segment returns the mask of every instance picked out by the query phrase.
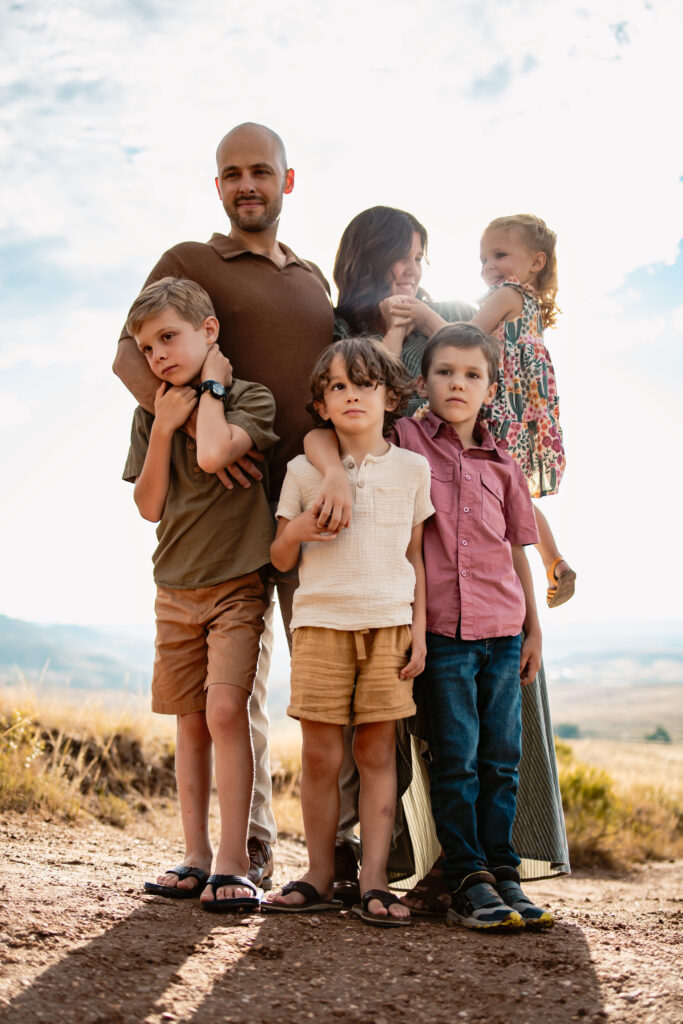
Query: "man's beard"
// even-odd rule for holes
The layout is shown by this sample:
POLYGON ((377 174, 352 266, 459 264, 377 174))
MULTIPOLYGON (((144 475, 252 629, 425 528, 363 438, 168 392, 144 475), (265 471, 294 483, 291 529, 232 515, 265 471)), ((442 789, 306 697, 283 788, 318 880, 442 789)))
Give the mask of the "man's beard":
POLYGON ((229 220, 243 231, 249 233, 261 232, 271 226, 279 217, 282 204, 274 201, 266 201, 259 215, 252 212, 241 213, 239 204, 235 204, 228 211, 229 220))

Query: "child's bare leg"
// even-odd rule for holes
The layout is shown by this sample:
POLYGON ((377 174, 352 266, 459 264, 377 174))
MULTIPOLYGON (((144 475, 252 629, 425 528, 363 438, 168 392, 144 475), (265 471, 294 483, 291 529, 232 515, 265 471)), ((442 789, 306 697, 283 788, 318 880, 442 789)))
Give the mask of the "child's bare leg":
POLYGON ((549 585, 548 589, 547 602, 550 607, 562 604, 573 596, 576 575, 569 564, 561 555, 547 519, 538 506, 534 505, 535 518, 540 537, 540 541, 536 546, 542 559, 548 578, 549 585))
MULTIPOLYGON (((360 778, 359 812, 363 855, 359 878, 361 893, 374 889, 389 891, 386 867, 391 842, 395 813, 397 784, 396 780, 395 721, 357 725, 355 732, 353 750, 360 778)), ((396 903, 385 909, 378 900, 371 900, 368 906, 369 912, 381 916, 410 917, 409 907, 396 903)))
MULTIPOLYGON (((209 686, 207 693, 207 724, 214 744, 216 780, 221 818, 221 831, 215 866, 215 874, 246 875, 249 864, 247 849, 247 834, 253 782, 253 752, 249 725, 248 706, 249 693, 243 688, 230 684, 217 683, 209 686)), ((208 886, 201 895, 201 900, 226 899, 243 896, 254 896, 249 888, 225 886, 217 889, 215 896, 208 886)))
MULTIPOLYGON (((334 871, 334 852, 339 812, 339 800, 338 777, 342 766, 344 749, 342 726, 301 719, 303 741, 302 751, 301 802, 310 869, 300 878, 314 887, 323 899, 331 899, 333 895, 334 871)), ((273 902, 295 905, 303 903, 306 899, 301 893, 293 892, 285 896, 277 895, 271 898, 273 902)))
MULTIPOLYGON (((178 794, 185 844, 184 865, 199 868, 207 873, 211 870, 212 855, 208 827, 208 817, 211 783, 211 761, 212 757, 211 738, 207 727, 205 711, 177 716, 177 732, 175 764, 178 794)), ((157 884, 191 890, 200 884, 194 876, 179 881, 176 874, 167 874, 157 878, 157 884)))
MULTIPOLYGON (((535 503, 534 510, 537 528, 540 536, 540 541, 536 546, 544 565, 547 570, 555 560, 561 557, 557 544, 547 519, 535 503)), ((558 564, 554 572, 558 576, 571 566, 563 559, 558 564)))

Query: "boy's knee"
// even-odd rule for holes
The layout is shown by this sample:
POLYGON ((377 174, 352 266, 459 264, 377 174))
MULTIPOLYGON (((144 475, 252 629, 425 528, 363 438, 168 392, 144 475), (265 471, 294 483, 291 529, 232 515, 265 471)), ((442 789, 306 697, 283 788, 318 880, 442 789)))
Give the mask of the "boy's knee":
POLYGON ((206 713, 207 724, 212 735, 219 733, 230 733, 241 729, 248 720, 248 693, 238 687, 218 684, 210 687, 206 713))
POLYGON ((339 776, 343 761, 343 747, 314 741, 304 742, 302 748, 302 769, 309 775, 339 776))
POLYGON ((353 747, 354 759, 359 770, 388 770, 395 762, 395 734, 393 729, 379 734, 375 731, 366 730, 359 726, 355 733, 353 747))

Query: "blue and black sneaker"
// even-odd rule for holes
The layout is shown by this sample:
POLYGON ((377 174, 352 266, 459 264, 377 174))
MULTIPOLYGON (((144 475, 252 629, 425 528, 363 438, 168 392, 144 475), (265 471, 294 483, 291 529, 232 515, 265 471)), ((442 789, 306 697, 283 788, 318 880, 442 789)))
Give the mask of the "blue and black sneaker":
POLYGON ((514 867, 504 866, 493 869, 492 873, 495 878, 495 888, 500 897, 514 910, 520 914, 526 927, 537 929, 545 929, 553 926, 554 920, 551 912, 534 904, 521 889, 519 872, 514 867))
POLYGON ((473 929, 508 929, 524 927, 522 915, 502 900, 496 889, 496 879, 489 871, 479 871, 466 876, 455 891, 451 893, 451 907, 446 914, 446 924, 453 926, 462 926, 473 929))

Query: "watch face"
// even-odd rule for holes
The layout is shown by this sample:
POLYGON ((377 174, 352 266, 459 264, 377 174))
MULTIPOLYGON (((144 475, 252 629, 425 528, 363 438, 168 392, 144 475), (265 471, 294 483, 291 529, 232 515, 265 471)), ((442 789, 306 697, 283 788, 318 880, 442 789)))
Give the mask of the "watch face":
POLYGON ((223 385, 217 382, 211 382, 210 390, 212 395, 216 398, 221 400, 225 395, 225 389, 223 385))

